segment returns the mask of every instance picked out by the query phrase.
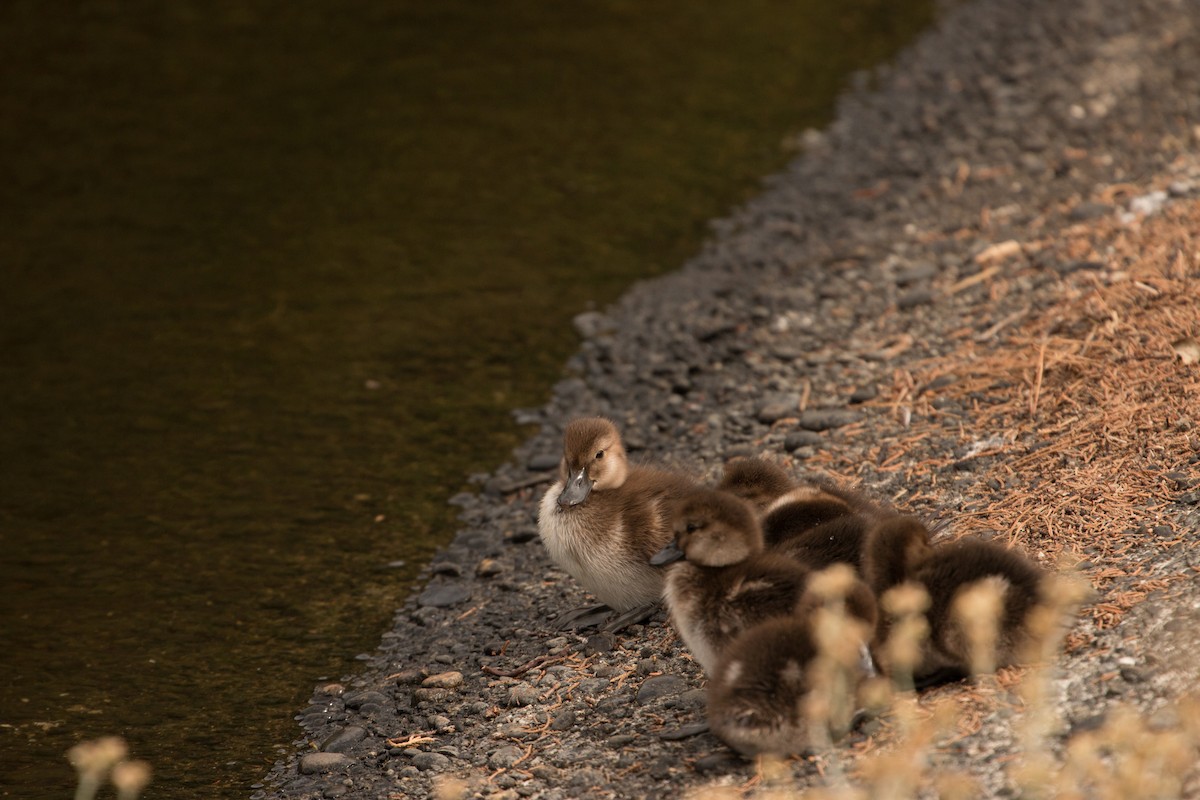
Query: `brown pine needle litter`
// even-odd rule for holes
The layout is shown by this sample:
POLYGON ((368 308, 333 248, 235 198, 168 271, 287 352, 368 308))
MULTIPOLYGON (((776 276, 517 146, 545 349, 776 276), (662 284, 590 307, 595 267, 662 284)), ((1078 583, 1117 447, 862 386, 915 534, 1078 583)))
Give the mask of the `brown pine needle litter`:
MULTIPOLYGON (((1183 542, 1166 517, 1167 504, 1181 493, 1172 476, 1190 476, 1200 445, 1200 365, 1191 358, 1192 346, 1200 337, 1200 201, 1176 201, 1154 216, 1130 224, 1115 217, 1071 228, 1027 249, 1054 250, 1062 262, 1085 261, 1103 268, 1068 275, 1058 301, 1007 325, 1003 338, 988 343, 964 330, 956 351, 896 373, 893 385, 871 404, 889 409, 899 431, 869 450, 875 472, 903 471, 907 477, 925 476, 958 460, 953 455, 917 462, 906 454, 911 447, 953 425, 963 445, 979 439, 970 457, 994 459, 965 493, 979 501, 952 517, 953 535, 998 535, 1051 565, 1082 557, 1096 587, 1132 574, 1121 556, 1150 540, 1163 549, 1183 542), (961 419, 938 410, 949 401, 970 410, 969 437, 961 419)), ((1089 609, 1100 627, 1110 627, 1136 602, 1180 577, 1142 582, 1104 598, 1089 609)), ((849 454, 830 454, 821 465, 828 473, 852 481, 861 470, 849 454)), ((920 505, 923 498, 909 495, 906 505, 920 505)))

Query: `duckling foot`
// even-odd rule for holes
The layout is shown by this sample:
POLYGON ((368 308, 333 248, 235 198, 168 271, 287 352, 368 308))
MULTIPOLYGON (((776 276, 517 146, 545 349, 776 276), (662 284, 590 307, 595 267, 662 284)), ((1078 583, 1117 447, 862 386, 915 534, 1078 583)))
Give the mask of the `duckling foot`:
POLYGON ((614 616, 600 628, 604 632, 617 633, 630 625, 645 622, 659 609, 659 603, 651 602, 634 608, 614 616))
POLYGON ((611 616, 614 612, 610 607, 604 604, 595 604, 582 606, 562 613, 551 622, 552 627, 559 630, 585 628, 599 625, 611 616))

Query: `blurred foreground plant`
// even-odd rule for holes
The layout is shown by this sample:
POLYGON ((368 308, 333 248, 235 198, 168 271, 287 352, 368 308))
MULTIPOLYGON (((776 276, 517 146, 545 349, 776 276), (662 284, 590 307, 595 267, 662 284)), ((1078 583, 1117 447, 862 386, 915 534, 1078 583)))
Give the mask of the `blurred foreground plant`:
POLYGON ((148 762, 137 760, 126 760, 128 749, 125 741, 120 737, 108 736, 74 745, 67 753, 67 758, 76 769, 78 778, 75 800, 92 800, 107 776, 116 789, 118 800, 134 800, 150 782, 151 770, 148 762))

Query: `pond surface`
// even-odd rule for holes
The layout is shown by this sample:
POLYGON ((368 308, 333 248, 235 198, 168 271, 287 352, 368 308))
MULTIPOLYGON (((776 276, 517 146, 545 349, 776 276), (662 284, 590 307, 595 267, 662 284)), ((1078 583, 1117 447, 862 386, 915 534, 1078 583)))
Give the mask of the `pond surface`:
POLYGON ((885 58, 931 20, 929 0, 666 2, 311 2, 195 0, 62 3, 9 0, 0 6, 0 219, 0 353, 0 759, 0 797, 67 797, 75 781, 63 753, 78 740, 116 732, 156 770, 147 798, 244 797, 299 732, 292 719, 318 679, 353 672, 355 654, 373 649, 420 566, 455 530, 447 498, 504 457, 522 436, 508 410, 540 404, 577 342, 569 319, 589 306, 609 303, 633 280, 677 267, 699 246, 708 219, 723 214, 789 158, 786 137, 825 120, 847 73, 885 58))

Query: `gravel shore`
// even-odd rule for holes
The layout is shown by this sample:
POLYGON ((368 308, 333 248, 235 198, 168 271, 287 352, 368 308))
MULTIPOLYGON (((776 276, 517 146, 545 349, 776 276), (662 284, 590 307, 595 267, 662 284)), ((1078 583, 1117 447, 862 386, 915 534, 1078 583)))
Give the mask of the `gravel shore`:
MULTIPOLYGON (((811 471, 854 482, 874 495, 971 535, 1004 536, 1050 564, 1063 538, 1034 519, 998 531, 965 524, 1058 478, 1023 468, 1021 458, 1046 446, 1038 429, 994 430, 987 411, 1014 381, 967 392, 965 366, 1011 344, 1027 325, 1062 316, 1062 299, 1125 280, 1124 250, 1151 251, 1154 220, 1200 208, 1200 0, 982 0, 957 5, 898 60, 846 94, 831 128, 804 136, 805 153, 744 208, 717 223, 704 250, 678 272, 637 286, 612 308, 576 318, 584 342, 545 408, 518 411, 518 420, 541 427, 508 464, 478 479, 480 493, 460 496, 462 530, 438 556, 362 673, 316 688, 295 753, 277 764, 253 799, 426 797, 445 778, 461 779, 468 796, 545 798, 678 796, 693 785, 746 785, 756 770, 707 734, 676 740, 661 735, 704 719, 704 679, 662 615, 617 635, 555 632, 546 621, 586 599, 570 577, 552 567, 536 536, 536 508, 559 457, 562 424, 574 416, 603 413, 620 423, 632 456, 715 477, 731 455, 765 454, 800 474, 811 471)), ((1136 469, 1155 481, 1154 502, 1109 510, 1102 498, 1079 498, 1077 514, 1098 519, 1093 541, 1077 534, 1071 543, 1102 595, 1069 638, 1057 702, 1067 738, 1125 703, 1151 719, 1198 680, 1193 652, 1200 628, 1200 582, 1189 554, 1198 541, 1198 454, 1170 449, 1175 440, 1200 450, 1199 431, 1185 413, 1159 418, 1164 449, 1136 469)), ((939 768, 971 772, 990 798, 1013 792, 1000 765, 1017 751, 1009 714, 992 712, 935 757, 939 768)), ((1181 259, 1180 277, 1197 301, 1179 336, 1200 337, 1199 253, 1176 248, 1162 257, 1181 259)), ((792 761, 796 787, 822 785, 817 759, 792 761)), ((1031 415, 1038 416, 1043 366, 1030 365, 1031 415)), ((855 732, 843 748, 863 747, 867 734, 855 732)))

